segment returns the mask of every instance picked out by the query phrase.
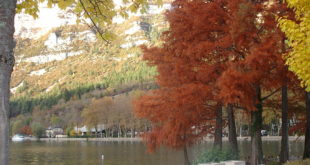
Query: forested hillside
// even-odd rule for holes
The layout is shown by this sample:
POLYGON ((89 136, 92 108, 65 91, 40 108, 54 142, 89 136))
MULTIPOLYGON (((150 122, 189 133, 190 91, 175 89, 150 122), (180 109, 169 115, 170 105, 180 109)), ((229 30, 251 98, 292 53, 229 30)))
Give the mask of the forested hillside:
MULTIPOLYGON (((61 21, 60 26, 47 29, 44 26, 32 28, 26 27, 33 21, 26 16, 25 20, 21 15, 17 16, 21 24, 17 29, 15 36, 17 43, 16 50, 16 63, 12 77, 11 88, 11 118, 15 121, 19 122, 24 121, 24 117, 29 116, 31 120, 40 122, 45 121, 43 124, 47 127, 53 125, 50 121, 57 116, 63 119, 69 111, 65 111, 66 107, 59 111, 59 106, 72 107, 78 102, 80 107, 76 113, 80 116, 81 111, 90 104, 92 99, 106 96, 110 97, 125 94, 137 90, 145 90, 156 87, 154 80, 156 73, 156 68, 147 66, 146 62, 142 61, 139 45, 143 44, 152 45, 159 45, 159 36, 161 32, 167 29, 168 25, 165 21, 162 13, 169 8, 170 4, 163 4, 162 8, 155 5, 150 5, 148 11, 143 14, 137 13, 130 15, 128 19, 116 18, 113 24, 106 29, 113 33, 111 43, 108 44, 97 36, 93 28, 87 22, 76 24, 71 17, 64 18, 65 14, 59 11, 49 11, 54 12, 60 17, 61 21), (35 116, 38 112, 41 116, 35 116)), ((62 128, 68 127, 65 123, 61 123, 62 128)), ((43 12, 48 12, 49 9, 42 8, 43 12)), ((27 122, 20 125, 31 125, 27 122)))

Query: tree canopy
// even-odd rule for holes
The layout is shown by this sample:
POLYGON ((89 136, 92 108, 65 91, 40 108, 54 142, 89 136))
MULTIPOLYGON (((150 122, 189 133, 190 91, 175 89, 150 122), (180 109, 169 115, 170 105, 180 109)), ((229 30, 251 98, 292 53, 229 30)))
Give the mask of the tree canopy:
POLYGON ((226 53, 229 52, 230 42, 229 30, 225 19, 229 19, 224 7, 226 1, 216 1, 208 3, 201 1, 188 1, 178 0, 172 3, 173 10, 168 11, 166 16, 171 28, 163 34, 164 44, 161 46, 147 48, 143 47, 144 54, 143 57, 151 66, 156 66, 159 73, 156 78, 160 89, 153 91, 136 101, 136 112, 138 116, 149 120, 154 124, 152 131, 144 135, 149 145, 149 149, 152 150, 163 144, 175 148, 183 148, 201 138, 206 134, 214 132, 215 113, 221 103, 216 97, 218 91, 215 85, 217 79, 225 66, 223 64, 227 59, 226 53))
POLYGON ((164 42, 161 46, 143 47, 143 57, 151 66, 156 66, 158 71, 157 82, 160 88, 140 98, 136 103, 136 112, 138 116, 148 119, 154 124, 151 132, 144 134, 151 150, 162 144, 176 148, 180 148, 207 134, 214 133, 211 128, 215 128, 215 120, 216 105, 232 106, 242 108, 246 113, 251 115, 251 125, 252 151, 251 164, 263 163, 263 155, 261 139, 263 105, 284 86, 296 86, 296 80, 293 74, 287 70, 283 57, 288 51, 285 45, 285 36, 277 26, 277 17, 285 14, 288 10, 285 4, 278 2, 270 3, 242 0, 189 1, 175 0, 172 5, 172 10, 167 12, 166 17, 170 25, 170 29, 163 33, 162 38, 164 42), (210 127, 203 132, 196 130, 202 125, 210 127), (192 116, 196 116, 196 120, 192 122, 192 116))
MULTIPOLYGON (((37 18, 39 13, 39 7, 40 3, 46 3, 48 7, 58 6, 60 9, 69 11, 73 13, 77 16, 77 23, 84 21, 86 23, 90 23, 85 19, 90 19, 91 23, 91 27, 96 31, 99 37, 107 42, 113 39, 114 34, 113 34, 105 28, 112 23, 113 17, 119 16, 127 18, 130 12, 139 12, 143 13, 146 12, 148 4, 146 0, 132 0, 134 1, 123 0, 117 3, 112 0, 56 0, 58 1, 52 0, 18 0, 16 8, 16 13, 23 12, 37 18)), ((161 4, 163 2, 160 0, 156 0, 157 4, 161 4)))
POLYGON ((301 81, 303 88, 304 86, 309 93, 310 91, 310 34, 310 5, 309 0, 286 0, 288 7, 292 8, 295 12, 295 19, 291 19, 286 16, 279 19, 279 23, 281 30, 285 32, 288 42, 288 44, 292 49, 289 54, 285 56, 286 62, 289 66, 289 69, 295 73, 301 81))

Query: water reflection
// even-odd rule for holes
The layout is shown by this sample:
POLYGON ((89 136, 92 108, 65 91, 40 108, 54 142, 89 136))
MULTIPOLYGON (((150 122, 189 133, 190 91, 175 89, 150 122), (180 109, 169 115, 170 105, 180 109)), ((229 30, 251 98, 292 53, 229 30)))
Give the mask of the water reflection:
MULTIPOLYGON (((98 165, 121 165, 178 165, 183 164, 183 154, 182 152, 164 148, 160 148, 155 154, 146 154, 145 145, 141 142, 78 142, 61 142, 51 141, 49 142, 31 142, 11 143, 10 156, 10 163, 14 165, 98 165), (102 153, 104 156, 104 161, 102 161, 101 157, 102 153)), ((277 156, 280 149, 280 141, 264 141, 263 144, 264 154, 267 156, 277 156)), ((213 147, 211 142, 205 142, 193 146, 190 151, 190 158, 193 159, 202 151, 209 147, 213 147)), ((297 156, 301 156, 303 151, 303 142, 290 142, 291 155, 297 156)), ((250 152, 250 141, 239 142, 240 154, 243 158, 249 156, 250 152)), ((228 145, 227 142, 224 142, 224 147, 228 145)))

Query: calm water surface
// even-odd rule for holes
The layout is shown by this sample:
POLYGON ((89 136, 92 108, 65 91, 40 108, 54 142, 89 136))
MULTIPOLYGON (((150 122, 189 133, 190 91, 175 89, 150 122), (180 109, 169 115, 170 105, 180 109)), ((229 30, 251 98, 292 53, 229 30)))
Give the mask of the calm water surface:
MULTIPOLYGON (((173 150, 165 148, 159 149, 156 153, 152 154, 146 153, 145 145, 141 142, 85 142, 81 141, 65 142, 50 141, 50 142, 27 142, 12 142, 10 147, 10 161, 11 165, 183 165, 183 152, 173 150), (102 153, 104 156, 104 161, 101 160, 102 153)), ((263 144, 264 154, 268 156, 274 156, 278 155, 280 148, 280 141, 264 141, 263 144)), ((207 148, 213 147, 211 142, 204 142, 191 147, 190 152, 190 158, 193 160, 199 153, 207 148)), ((303 151, 303 142, 290 142, 291 155, 296 156, 301 156, 303 151)), ((250 142, 244 141, 239 143, 242 158, 245 157, 250 153, 250 142)), ((227 142, 224 142, 224 147, 228 145, 227 142)))

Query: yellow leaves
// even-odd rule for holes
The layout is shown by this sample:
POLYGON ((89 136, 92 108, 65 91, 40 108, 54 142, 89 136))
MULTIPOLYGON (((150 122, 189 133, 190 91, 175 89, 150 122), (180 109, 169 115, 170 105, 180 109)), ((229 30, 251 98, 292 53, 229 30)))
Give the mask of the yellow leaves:
MULTIPOLYGON (((35 18, 37 18, 39 13, 39 4, 47 1, 47 6, 50 8, 56 6, 63 10, 66 10, 70 8, 71 11, 76 14, 77 18, 76 22, 79 23, 83 21, 92 24, 92 26, 97 26, 96 31, 100 34, 98 38, 102 38, 103 40, 107 40, 108 43, 116 38, 115 35, 110 32, 108 32, 109 26, 112 22, 113 18, 116 16, 120 16, 124 18, 128 18, 128 12, 133 12, 131 13, 139 12, 143 13, 147 12, 148 8, 148 2, 145 0, 133 0, 131 1, 127 0, 123 0, 123 4, 116 7, 113 0, 103 0, 105 1, 97 0, 38 0, 18 0, 17 7, 17 12, 24 12, 27 14, 31 15, 35 18)), ((155 3, 159 6, 163 4, 163 0, 156 0, 155 3)))
POLYGON ((133 4, 128 7, 128 8, 130 12, 137 12, 137 10, 139 6, 135 4, 133 4))
POLYGON ((127 12, 126 12, 124 7, 121 7, 121 9, 119 13, 120 16, 127 19, 129 16, 127 12))
POLYGON ((156 3, 158 5, 162 6, 163 2, 163 0, 157 0, 156 3))
POLYGON ((38 6, 38 1, 36 0, 20 0, 17 2, 16 11, 18 13, 19 13, 23 12, 32 16, 35 18, 39 17, 38 16, 39 9, 38 6))
POLYGON ((286 0, 287 3, 289 7, 294 9, 295 13, 297 18, 299 19, 305 16, 304 15, 304 14, 310 11, 310 5, 309 0, 286 0))
POLYGON ((93 99, 89 105, 83 110, 81 115, 83 119, 85 124, 89 127, 93 127, 97 125, 108 112, 111 108, 113 101, 114 100, 110 97, 103 97, 105 98, 97 99, 93 99))
POLYGON ((64 10, 65 9, 70 6, 76 1, 74 0, 59 0, 58 2, 58 6, 59 8, 64 10))
MULTIPOLYGON (((134 13, 139 11, 139 12, 143 13, 147 12, 147 11, 149 7, 148 8, 148 4, 146 0, 133 0, 132 4, 128 6, 130 7, 127 8, 127 10, 134 13)), ((162 0, 156 0, 155 4, 156 3, 159 6, 163 4, 162 0)))
MULTIPOLYGON (((103 37, 104 40, 112 40, 116 37, 108 31, 107 33, 108 25, 112 24, 112 19, 117 15, 127 18, 128 16, 127 11, 133 12, 137 12, 141 7, 141 10, 146 11, 147 1, 145 0, 134 0, 131 5, 127 8, 128 7, 121 7, 121 10, 116 10, 113 0, 103 0, 105 1, 97 0, 57 0, 59 1, 51 0, 19 0, 17 4, 17 12, 23 12, 32 16, 37 19, 39 11, 39 3, 47 2, 47 6, 51 8, 57 5, 60 9, 65 10, 72 7, 72 11, 77 15, 77 23, 81 22, 82 20, 86 22, 87 19, 90 19, 93 26, 97 26, 97 33, 101 33, 100 37, 103 37)), ((128 3, 130 1, 124 0, 124 3, 128 3)))
POLYGON ((289 70, 293 71, 298 77, 301 81, 301 86, 306 88, 307 91, 310 91, 310 5, 309 0, 287 0, 288 6, 294 9, 296 17, 299 22, 295 22, 286 18, 279 18, 279 25, 281 29, 286 35, 288 39, 288 45, 292 47, 292 50, 286 58, 286 62, 289 66, 289 70))
POLYGON ((281 111, 277 111, 273 109, 267 109, 269 110, 264 110, 262 116, 263 114, 263 120, 264 124, 267 124, 272 122, 273 119, 274 121, 274 119, 279 117, 281 113, 279 112, 281 111))
POLYGON ((297 19, 301 22, 295 22, 284 17, 279 19, 279 25, 281 29, 286 35, 288 39, 288 45, 292 47, 292 50, 286 58, 286 62, 289 66, 289 70, 293 71, 298 77, 301 81, 301 86, 306 88, 307 91, 310 91, 310 4, 309 0, 287 0, 288 6, 294 9, 297 19))

